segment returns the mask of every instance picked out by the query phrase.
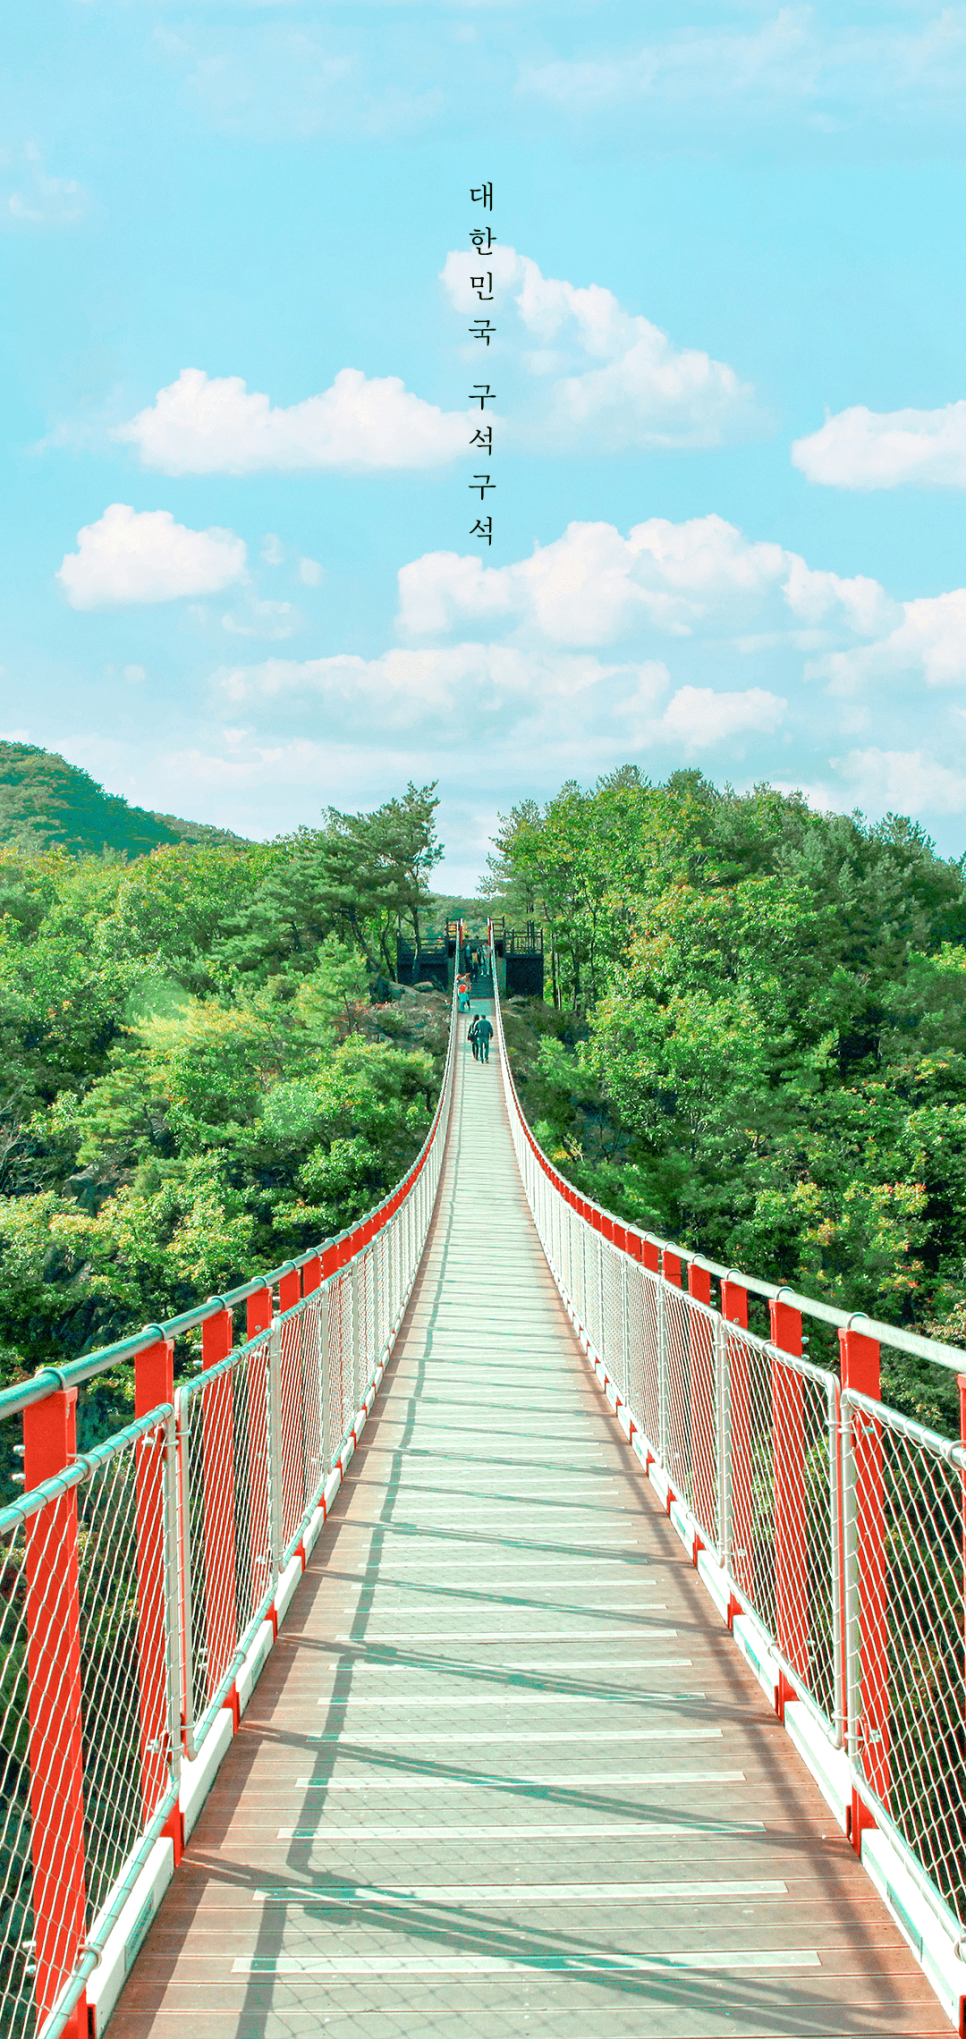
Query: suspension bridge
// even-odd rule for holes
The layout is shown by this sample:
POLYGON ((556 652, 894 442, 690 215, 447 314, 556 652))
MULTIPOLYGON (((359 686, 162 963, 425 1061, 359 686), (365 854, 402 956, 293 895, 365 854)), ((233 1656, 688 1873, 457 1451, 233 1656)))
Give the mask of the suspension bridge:
POLYGON ((879 1400, 879 1346, 888 1340, 955 1368, 963 1355, 780 1290, 635 1231, 584 1200, 556 1171, 525 1124, 504 1052, 498 992, 494 1058, 478 1065, 455 1012, 437 1114, 421 1156, 384 1204, 342 1237, 180 1318, 5 1392, 0 1414, 24 1417, 24 1496, 2 1513, 0 2032, 16 2039, 161 2039, 186 2019, 199 2039, 266 2039, 325 2029, 357 2039, 472 2032, 637 2039, 964 2031, 966 1884, 964 1598, 966 1450, 902 1418, 879 1400), (76 1394, 121 1359, 135 1365, 136 1419, 87 1455, 74 1449, 76 1394), (802 1356, 808 1315, 837 1327, 843 1364, 835 1375, 802 1356), (200 1332, 202 1366, 175 1390, 175 1341, 200 1332), (749 1328, 749 1295, 768 1303, 768 1336, 749 1328))

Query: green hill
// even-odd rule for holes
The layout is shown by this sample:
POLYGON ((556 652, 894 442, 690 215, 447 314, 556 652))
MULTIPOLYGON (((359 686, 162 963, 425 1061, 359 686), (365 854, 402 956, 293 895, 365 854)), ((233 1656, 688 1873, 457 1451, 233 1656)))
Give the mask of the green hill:
POLYGON ((64 758, 34 745, 0 741, 0 843, 32 854, 59 847, 75 855, 113 853, 137 858, 160 846, 184 841, 241 844, 246 840, 224 830, 149 811, 107 793, 87 772, 68 763, 64 758))

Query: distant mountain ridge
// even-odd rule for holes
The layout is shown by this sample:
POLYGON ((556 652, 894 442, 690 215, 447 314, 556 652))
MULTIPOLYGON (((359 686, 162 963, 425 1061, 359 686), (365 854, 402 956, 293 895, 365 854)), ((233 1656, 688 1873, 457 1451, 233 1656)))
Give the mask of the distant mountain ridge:
POLYGON ((229 831, 146 810, 104 790, 86 771, 68 763, 62 756, 28 744, 0 740, 0 844, 34 854, 60 847, 75 855, 114 853, 138 858, 159 847, 185 841, 244 846, 247 840, 229 831))

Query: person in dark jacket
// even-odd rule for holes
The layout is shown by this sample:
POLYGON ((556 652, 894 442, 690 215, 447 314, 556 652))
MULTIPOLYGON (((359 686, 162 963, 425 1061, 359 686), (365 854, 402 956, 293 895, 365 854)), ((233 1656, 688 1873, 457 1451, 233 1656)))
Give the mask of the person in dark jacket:
POLYGON ((474 1051, 478 1060, 488 1062, 489 1046, 493 1033, 493 1028, 489 1018, 482 1014, 478 1019, 476 1029, 476 1042, 474 1051))
POLYGON ((481 1016, 477 1014, 473 1019, 468 1030, 468 1037, 473 1053, 474 1059, 479 1059, 479 1029, 481 1016))

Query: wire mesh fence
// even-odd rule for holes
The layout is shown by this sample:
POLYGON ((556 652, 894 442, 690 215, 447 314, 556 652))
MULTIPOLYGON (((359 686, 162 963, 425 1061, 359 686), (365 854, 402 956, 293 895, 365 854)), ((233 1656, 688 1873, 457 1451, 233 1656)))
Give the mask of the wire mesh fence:
POLYGON ((844 1722, 844 1671, 841 1646, 840 1485, 838 1469, 838 1383, 835 1377, 781 1352, 746 1331, 722 1324, 718 1335, 723 1350, 722 1391, 726 1399, 727 1536, 724 1557, 740 1595, 766 1631, 796 1690, 811 1703, 835 1745, 841 1744, 844 1722))
POLYGON ((81 1704, 88 1929, 106 1902, 136 1842, 173 1788, 175 1744, 180 1727, 171 1679, 178 1618, 168 1596, 171 1514, 168 1495, 174 1467, 169 1425, 160 1421, 94 1463, 89 1479, 78 1490, 80 1588, 81 1704))
POLYGON ((253 1338, 180 1389, 176 1398, 181 1508, 186 1749, 193 1756, 210 1728, 275 1591, 278 1580, 320 1498, 332 1468, 340 1459, 402 1314, 421 1258, 440 1176, 452 1083, 451 1050, 435 1130, 418 1171, 381 1225, 341 1267, 253 1338))
POLYGON ((138 1398, 165 1404, 78 1459, 74 1450, 71 1367, 6 1396, 4 1413, 27 1411, 44 1446, 38 1463, 63 1469, 0 1514, 0 2036, 27 2039, 59 2031, 148 1849, 177 1804, 182 1749, 194 1757, 230 1694, 237 1671, 339 1459, 398 1328, 419 1265, 436 1198, 448 1125, 456 1039, 453 1027, 436 1116, 419 1158, 387 1202, 347 1235, 200 1308, 72 1365, 85 1381, 121 1358, 134 1357, 138 1398), (202 1324, 202 1371, 173 1393, 173 1340, 202 1324), (233 1310, 244 1301, 248 1311, 246 1341, 232 1350, 233 1310))
POLYGON ((376 1237, 272 1325, 179 1390, 177 1402, 182 1534, 186 1747, 193 1756, 210 1728, 288 1560, 346 1442, 404 1306, 422 1253, 440 1173, 442 1140, 408 1193, 376 1237))
POLYGON ((721 1557, 727 1539, 719 1505, 717 1437, 723 1415, 720 1370, 716 1365, 714 1317, 676 1287, 662 1282, 659 1300, 664 1322, 664 1335, 654 1360, 660 1360, 659 1403, 665 1413, 662 1456, 676 1492, 686 1501, 707 1543, 721 1557))
POLYGON ((8 2039, 31 2039, 70 1981, 82 1949, 142 1837, 176 1784, 176 1699, 169 1589, 173 1454, 169 1408, 129 1427, 0 1515, 0 2032, 8 2039))
POLYGON ((265 1333, 179 1390, 177 1399, 182 1543, 185 1700, 189 1755, 193 1755, 239 1659, 239 1653, 271 1594, 277 1574, 278 1490, 281 1483, 278 1367, 271 1366, 275 1330, 265 1333))
POLYGON ((677 1496, 687 1507, 700 1540, 728 1571, 738 1601, 758 1618, 794 1690, 810 1705, 831 1742, 841 1744, 844 1728, 844 1670, 841 1634, 841 1554, 837 1379, 749 1332, 617 1243, 618 1223, 585 1204, 541 1155, 523 1119, 503 1048, 501 1062, 514 1147, 535 1224, 559 1288, 588 1346, 602 1361, 614 1388, 677 1496))
POLYGON ((843 1394, 845 1486, 845 1596, 849 1751, 853 1767, 912 1855, 923 1865, 951 1911, 966 1926, 966 1667, 963 1620, 966 1549, 966 1451, 870 1399, 848 1391, 843 1394))
MULTIPOLYGON (((453 1074, 454 1034, 433 1133, 416 1168, 378 1218, 332 1250, 293 1306, 301 1281, 285 1271, 276 1312, 265 1284, 252 1335, 232 1352, 229 1304, 221 1306, 224 1338, 174 1403, 127 1429, 0 1515, 0 2035, 31 2039, 56 2006, 151 1825, 177 1785, 183 1693, 184 1744, 191 1755, 201 1746, 350 1433, 402 1317, 424 1246, 440 1178, 453 1074)), ((966 1454, 811 1366, 773 1325, 770 1343, 723 1309, 715 1310, 692 1272, 684 1289, 676 1249, 650 1259, 645 1241, 579 1197, 539 1152, 526 1126, 501 1054, 511 1129, 528 1199, 551 1267, 576 1323, 710 1550, 832 1742, 846 1733, 854 1777, 959 1919, 966 1924, 966 1658, 963 1617, 966 1576, 966 1454)))

